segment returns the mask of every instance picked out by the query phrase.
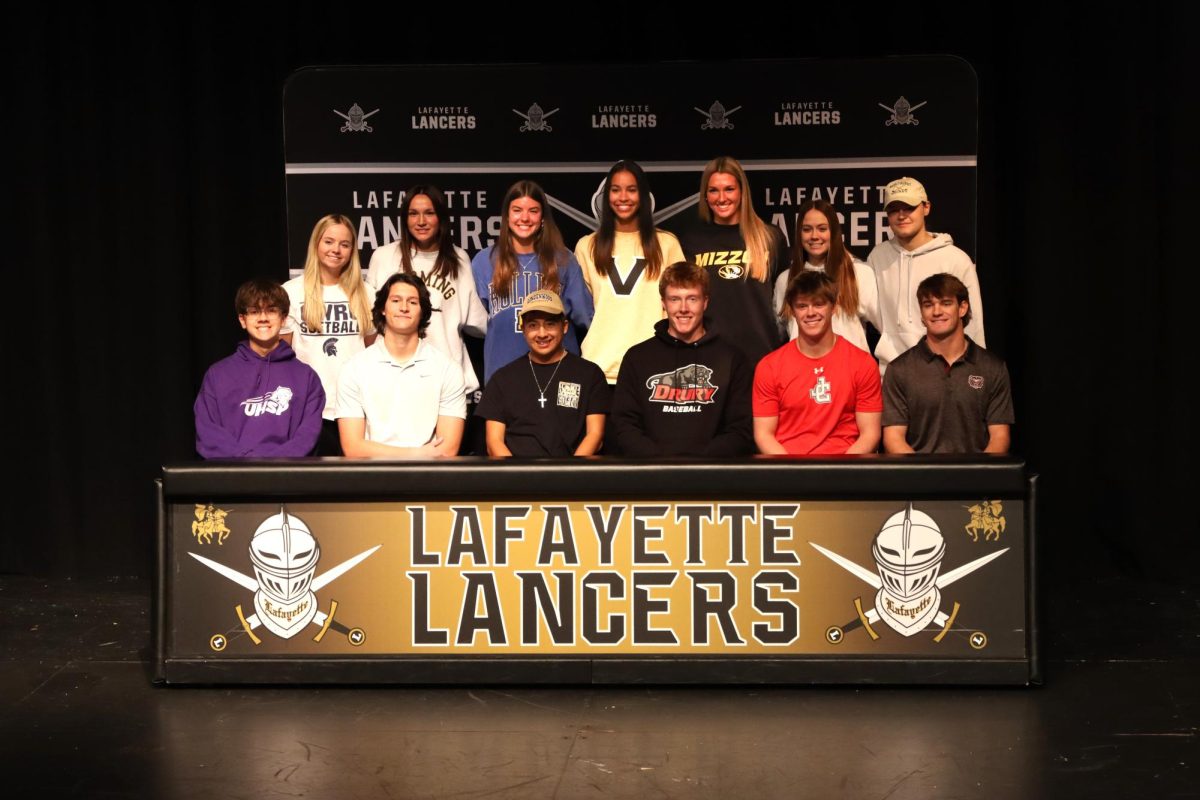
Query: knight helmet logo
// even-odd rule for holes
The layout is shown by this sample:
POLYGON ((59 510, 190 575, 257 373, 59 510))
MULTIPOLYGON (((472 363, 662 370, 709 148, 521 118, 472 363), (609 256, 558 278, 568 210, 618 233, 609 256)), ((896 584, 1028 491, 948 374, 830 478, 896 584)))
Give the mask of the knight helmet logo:
POLYGON ((706 117, 706 121, 700 126, 702 130, 732 130, 735 126, 728 118, 743 106, 737 106, 728 110, 718 101, 714 101, 707 111, 697 107, 693 107, 697 112, 706 117))
POLYGON ((876 570, 869 570, 852 560, 810 541, 812 547, 851 574, 876 589, 873 607, 864 610, 860 597, 853 600, 857 617, 844 625, 833 625, 826 630, 825 641, 835 645, 841 643, 849 632, 861 626, 874 641, 881 637, 871 625, 881 622, 902 636, 911 637, 928 629, 941 629, 932 639, 939 644, 950 631, 965 634, 971 647, 979 649, 986 645, 986 635, 981 632, 953 628, 961 606, 956 601, 948 613, 943 609, 941 590, 1004 554, 1009 548, 1001 549, 941 574, 941 567, 946 551, 945 540, 936 521, 928 514, 916 509, 909 503, 906 508, 890 515, 873 539, 871 550, 876 570))
POLYGON ((899 125, 920 125, 919 121, 912 113, 929 102, 924 101, 912 106, 905 97, 901 95, 892 107, 878 102, 878 106, 891 113, 891 115, 884 125, 888 126, 899 125))
POLYGON ((552 132, 554 128, 546 122, 547 118, 558 112, 560 108, 555 108, 547 112, 543 110, 539 104, 535 102, 523 113, 515 109, 510 109, 517 115, 521 117, 526 121, 518 128, 519 132, 552 132))
MULTIPOLYGON (((281 507, 279 512, 262 521, 251 538, 248 548, 253 577, 226 565, 190 552, 192 558, 229 580, 252 592, 254 612, 247 618, 238 603, 234 608, 241 627, 255 645, 262 643, 255 630, 262 627, 281 638, 290 639, 311 624, 320 629, 313 640, 319 642, 330 627, 345 634, 352 645, 359 645, 366 639, 360 628, 349 628, 334 620, 338 601, 332 601, 328 612, 321 611, 315 593, 362 562, 382 546, 377 544, 319 575, 315 575, 321 552, 318 541, 304 521, 281 507)), ((217 634, 209 643, 213 650, 224 650, 228 643, 228 635, 217 634), (219 648, 214 642, 221 639, 219 648)))
POLYGON ((333 337, 326 340, 322 345, 322 350, 325 355, 329 357, 337 357, 337 338, 333 337))
POLYGON ((366 120, 377 113, 380 109, 375 109, 370 112, 365 113, 359 104, 354 103, 346 113, 333 109, 334 113, 345 120, 345 124, 339 129, 339 132, 364 132, 368 133, 373 132, 373 127, 367 124, 366 120))

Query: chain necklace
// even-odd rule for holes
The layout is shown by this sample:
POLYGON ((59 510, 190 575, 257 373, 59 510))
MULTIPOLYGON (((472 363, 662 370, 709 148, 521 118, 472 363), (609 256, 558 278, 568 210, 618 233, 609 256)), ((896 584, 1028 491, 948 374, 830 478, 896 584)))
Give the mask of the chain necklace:
POLYGON ((538 402, 541 408, 545 408, 546 399, 545 392, 549 389, 553 382, 558 370, 565 359, 566 353, 557 363, 544 389, 538 381, 531 357, 527 356, 535 386, 538 388, 539 397, 538 402))

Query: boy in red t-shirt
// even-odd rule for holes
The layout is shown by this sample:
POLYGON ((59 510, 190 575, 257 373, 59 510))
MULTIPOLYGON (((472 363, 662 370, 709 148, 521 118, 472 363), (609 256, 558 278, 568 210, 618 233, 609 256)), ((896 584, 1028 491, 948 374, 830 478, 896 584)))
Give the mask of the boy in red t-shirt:
POLYGON ((756 368, 753 393, 754 435, 760 453, 767 454, 815 455, 873 453, 880 442, 882 403, 878 366, 871 356, 832 332, 832 322, 837 296, 836 284, 821 271, 804 271, 790 283, 784 298, 799 327, 799 337, 764 357, 756 368))

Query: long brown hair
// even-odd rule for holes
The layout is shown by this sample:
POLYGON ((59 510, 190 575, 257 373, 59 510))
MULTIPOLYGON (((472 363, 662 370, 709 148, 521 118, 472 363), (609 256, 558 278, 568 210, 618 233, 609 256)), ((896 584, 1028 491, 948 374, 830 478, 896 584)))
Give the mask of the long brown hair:
MULTIPOLYGON (((837 307, 857 318, 859 307, 859 294, 852 256, 845 247, 841 228, 836 209, 825 200, 809 200, 799 207, 792 247, 792 261, 788 275, 788 285, 798 275, 805 271, 807 254, 803 247, 802 227, 805 215, 811 210, 816 210, 825 217, 829 225, 830 240, 823 270, 837 286, 837 307)), ((780 316, 786 320, 791 311, 786 304, 780 310, 780 316)))
POLYGON ((604 183, 600 205, 600 226, 592 242, 593 263, 597 272, 602 276, 606 276, 615 268, 613 254, 616 230, 616 216, 612 209, 609 197, 614 176, 620 172, 625 171, 633 175, 638 188, 639 204, 637 215, 638 231, 645 263, 645 276, 651 280, 657 280, 662 267, 663 255, 657 239, 657 233, 653 220, 650 189, 646 173, 636 162, 629 160, 620 160, 611 167, 604 183))
POLYGON ((448 206, 441 191, 435 185, 416 185, 407 191, 399 210, 401 222, 400 243, 401 272, 413 273, 411 253, 415 248, 415 243, 408 227, 407 220, 412 201, 415 197, 423 195, 429 199, 438 221, 437 245, 438 249, 434 267, 431 274, 440 276, 452 280, 457 278, 459 263, 452 241, 452 233, 448 206))
POLYGON ((507 294, 519 265, 508 220, 508 214, 511 204, 520 198, 528 198, 542 206, 542 224, 534 239, 534 249, 541 267, 541 287, 556 292, 560 290, 559 268, 565 264, 569 256, 542 187, 532 180, 520 180, 513 184, 504 195, 501 208, 502 223, 499 238, 493 250, 493 263, 492 290, 498 295, 507 294))
POLYGON ((703 222, 713 222, 712 214, 707 201, 708 184, 712 175, 719 173, 732 175, 738 183, 741 197, 739 208, 739 227, 742 238, 746 245, 749 260, 747 276, 764 283, 769 279, 771 267, 771 248, 774 241, 769 232, 767 225, 754 211, 747 176, 737 159, 730 156, 722 156, 712 160, 705 166, 701 179, 699 214, 703 222))

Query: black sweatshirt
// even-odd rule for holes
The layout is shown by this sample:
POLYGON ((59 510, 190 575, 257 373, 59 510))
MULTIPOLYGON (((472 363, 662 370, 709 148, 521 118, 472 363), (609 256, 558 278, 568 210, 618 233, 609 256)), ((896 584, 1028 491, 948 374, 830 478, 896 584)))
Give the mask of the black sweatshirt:
POLYGON ((622 455, 645 457, 661 455, 697 455, 720 456, 751 454, 755 451, 752 427, 752 395, 753 367, 738 348, 723 341, 706 317, 704 337, 693 343, 684 343, 669 335, 667 319, 656 323, 654 337, 630 348, 624 357, 615 388, 611 418, 614 437, 622 455))

